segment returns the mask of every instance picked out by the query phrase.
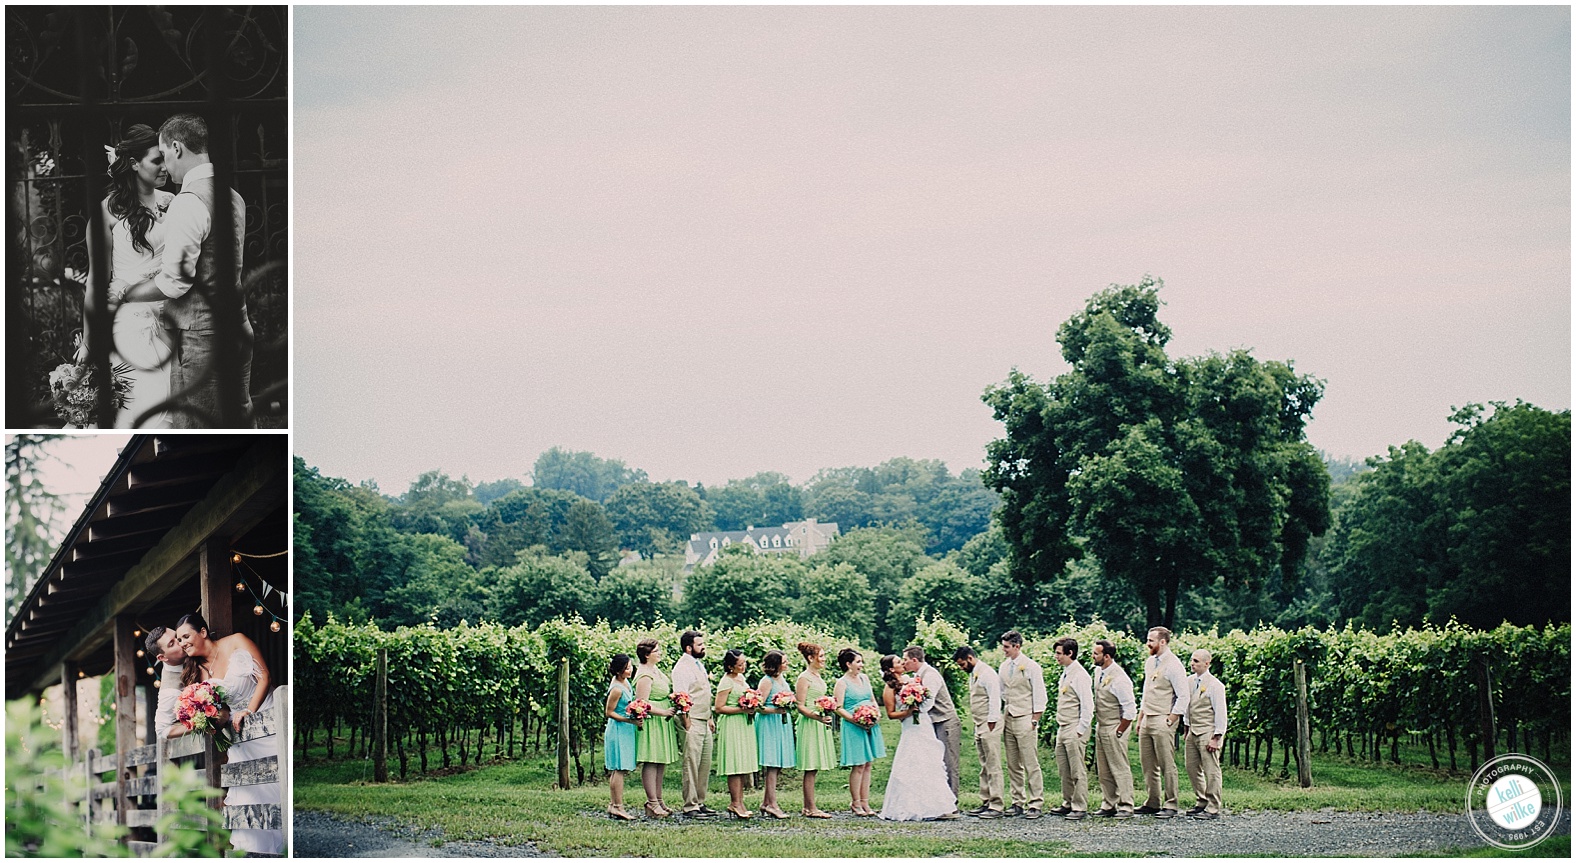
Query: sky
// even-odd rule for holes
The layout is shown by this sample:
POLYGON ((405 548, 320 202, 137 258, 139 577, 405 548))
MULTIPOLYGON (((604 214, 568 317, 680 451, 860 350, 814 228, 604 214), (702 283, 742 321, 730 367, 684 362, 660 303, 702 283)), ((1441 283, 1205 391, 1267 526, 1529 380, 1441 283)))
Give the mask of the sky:
MULTIPOLYGON (((119 451, 129 440, 130 434, 68 434, 59 439, 45 443, 45 458, 39 463, 37 475, 46 489, 61 497, 64 505, 53 521, 51 533, 57 546, 82 512, 92 494, 98 489, 104 477, 114 465, 119 451)), ((8 442, 16 436, 6 435, 8 442)))
POLYGON ((942 459, 955 471, 982 466, 986 444, 1002 432, 979 397, 1016 367, 1042 381, 1064 372, 1055 329, 1103 287, 1160 277, 1173 358, 1244 348, 1327 382, 1307 437, 1331 456, 1363 458, 1412 439, 1436 448, 1450 435, 1453 406, 1519 399, 1568 410, 1571 390, 1570 8, 1566 7, 1086 7, 663 7, 295 8, 295 437, 297 454, 326 473, 400 492, 423 470, 482 480, 527 476, 537 455, 553 445, 619 459, 657 478, 716 484, 772 469, 803 483, 821 468, 875 464, 895 456, 942 459))

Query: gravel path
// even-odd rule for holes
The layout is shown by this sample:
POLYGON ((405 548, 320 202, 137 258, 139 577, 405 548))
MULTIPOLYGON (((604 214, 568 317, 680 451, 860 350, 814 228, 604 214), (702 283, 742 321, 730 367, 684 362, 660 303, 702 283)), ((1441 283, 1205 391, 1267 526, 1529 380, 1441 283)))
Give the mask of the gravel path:
MULTIPOLYGON (((1074 854, 1116 854, 1128 856, 1206 857, 1224 855, 1267 856, 1397 856, 1405 853, 1485 846, 1463 815, 1422 813, 1310 812, 1233 812, 1214 822, 1138 817, 1125 822, 1090 818, 1077 823, 1050 816, 1034 821, 1017 818, 985 823, 967 818, 953 822, 895 825, 844 815, 817 827, 817 832, 846 823, 849 836, 864 835, 871 829, 922 830, 934 836, 978 836, 990 832, 1026 840, 1051 840, 1069 843, 1074 854)), ((442 831, 416 831, 384 819, 345 821, 322 813, 298 811, 295 817, 295 856, 463 857, 554 856, 531 846, 512 846, 483 841, 453 841, 434 846, 442 831)), ((732 829, 762 829, 787 835, 799 832, 795 818, 783 823, 757 821, 747 825, 727 825, 732 829)), ((684 821, 648 824, 657 829, 683 831, 684 821)), ((1569 810, 1563 812, 1557 834, 1570 835, 1569 810)), ((600 813, 586 812, 587 818, 602 818, 600 813)))

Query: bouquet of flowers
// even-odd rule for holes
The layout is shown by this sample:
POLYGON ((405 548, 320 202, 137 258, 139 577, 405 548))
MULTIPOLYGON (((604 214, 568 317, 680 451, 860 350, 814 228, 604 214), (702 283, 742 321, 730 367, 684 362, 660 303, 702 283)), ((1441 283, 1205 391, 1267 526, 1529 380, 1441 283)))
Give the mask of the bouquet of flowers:
POLYGON ((874 727, 879 720, 879 711, 873 703, 865 703, 856 708, 852 714, 854 722, 860 726, 867 729, 874 727))
POLYGON ((784 712, 781 714, 783 723, 787 723, 789 712, 798 704, 796 696, 792 691, 785 690, 776 694, 772 699, 772 704, 784 712))
POLYGON ((823 716, 831 716, 835 714, 836 706, 836 701, 830 696, 824 695, 817 698, 814 703, 823 716))
POLYGON ((647 699, 635 699, 628 704, 626 708, 626 714, 630 719, 638 721, 644 719, 651 714, 653 706, 647 699))
MULTIPOLYGON (((93 366, 88 362, 74 363, 61 363, 48 376, 51 400, 63 419, 72 425, 81 428, 87 428, 97 423, 99 392, 93 381, 93 366)), ((124 408, 128 402, 132 388, 131 367, 125 363, 118 363, 110 369, 111 402, 116 410, 124 408)))
POLYGON ((213 735, 218 752, 225 752, 233 742, 228 727, 221 719, 221 713, 227 710, 226 695, 222 687, 210 682, 203 682, 189 685, 179 694, 176 707, 176 720, 188 729, 213 735))
MULTIPOLYGON (((929 689, 916 679, 904 684, 898 694, 898 702, 911 709, 917 709, 929 696, 929 689)), ((916 714, 913 718, 916 725, 919 721, 916 714)))
POLYGON ((680 714, 685 714, 689 713, 693 706, 693 698, 689 692, 680 690, 673 692, 671 697, 675 707, 675 711, 680 714))
MULTIPOLYGON (((746 689, 739 697, 738 702, 738 706, 748 711, 752 711, 761 707, 765 700, 754 689, 746 689)), ((754 717, 753 712, 746 712, 746 716, 749 723, 753 723, 754 717)))

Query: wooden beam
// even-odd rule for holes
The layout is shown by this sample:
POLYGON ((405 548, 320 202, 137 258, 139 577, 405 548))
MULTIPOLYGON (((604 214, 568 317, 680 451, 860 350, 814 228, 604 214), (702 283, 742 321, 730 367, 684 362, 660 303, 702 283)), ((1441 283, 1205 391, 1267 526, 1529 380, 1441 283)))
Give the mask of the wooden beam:
POLYGON ((230 554, 228 537, 211 537, 203 544, 199 557, 200 589, 202 613, 208 624, 209 637, 216 640, 236 631, 232 608, 234 577, 230 554))
POLYGON ((75 662, 66 662, 61 665, 62 700, 64 713, 63 720, 63 744, 67 764, 75 763, 79 757, 78 712, 78 699, 77 695, 78 667, 75 662))
POLYGON ((131 615, 116 615, 114 645, 115 667, 114 679, 116 748, 115 752, 116 772, 115 772, 117 824, 126 824, 126 814, 131 808, 127 784, 129 769, 127 762, 128 753, 136 744, 135 699, 136 673, 135 640, 136 624, 131 615))
POLYGON ((48 654, 25 691, 39 691, 55 679, 60 662, 89 653, 111 634, 106 626, 115 615, 147 603, 149 595, 162 596, 175 589, 190 571, 188 562, 193 553, 215 535, 235 535, 246 531, 288 498, 287 458, 280 448, 261 441, 237 462, 236 469, 218 482, 201 503, 191 509, 135 567, 48 654))

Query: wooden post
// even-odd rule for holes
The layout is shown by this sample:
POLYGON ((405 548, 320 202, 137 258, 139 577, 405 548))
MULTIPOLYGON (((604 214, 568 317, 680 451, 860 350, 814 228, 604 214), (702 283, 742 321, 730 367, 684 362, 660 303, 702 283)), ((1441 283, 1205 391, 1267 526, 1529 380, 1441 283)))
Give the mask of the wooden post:
POLYGON ((570 787, 569 774, 569 745, 570 723, 569 680, 569 658, 565 657, 560 660, 559 673, 559 708, 558 712, 559 728, 557 755, 558 763, 558 784, 560 789, 566 790, 570 787))
MULTIPOLYGON (((157 699, 159 690, 154 684, 158 677, 154 676, 149 678, 143 687, 144 701, 144 736, 145 744, 152 744, 157 742, 155 725, 157 705, 157 699)), ((163 664, 160 660, 153 665, 156 674, 162 672, 163 664)))
POLYGON ((1480 721, 1485 744, 1483 761, 1487 762, 1495 757, 1497 731, 1493 706, 1491 673, 1487 656, 1482 657, 1480 672, 1480 721))
POLYGON ((1298 763, 1298 780, 1301 787, 1307 788, 1312 786, 1311 763, 1311 738, 1306 667, 1302 659, 1294 659, 1294 675, 1296 690, 1297 732, 1296 751, 1298 763))
POLYGON ((68 765, 75 763, 79 758, 80 750, 78 727, 78 665, 73 662, 63 662, 62 667, 63 745, 68 765))
POLYGON ((387 732, 388 702, 387 695, 388 653, 387 648, 378 648, 376 664, 374 726, 374 746, 373 750, 374 764, 374 781, 380 783, 389 782, 387 762, 387 732))
POLYGON ((124 826, 131 806, 128 794, 128 773, 127 756, 137 742, 135 715, 136 702, 135 693, 136 675, 135 640, 136 624, 130 615, 117 615, 115 619, 115 632, 113 648, 114 662, 115 725, 116 737, 115 753, 116 773, 116 824, 124 826))

